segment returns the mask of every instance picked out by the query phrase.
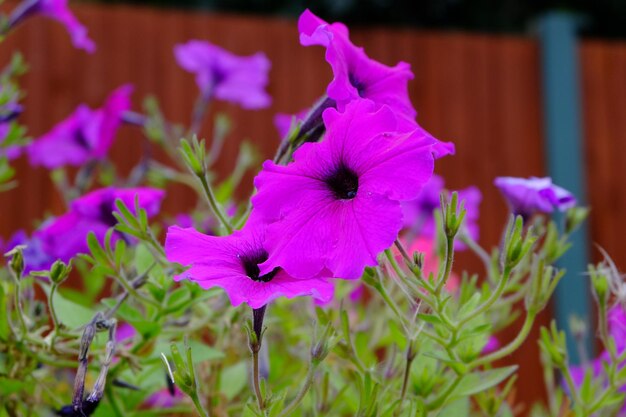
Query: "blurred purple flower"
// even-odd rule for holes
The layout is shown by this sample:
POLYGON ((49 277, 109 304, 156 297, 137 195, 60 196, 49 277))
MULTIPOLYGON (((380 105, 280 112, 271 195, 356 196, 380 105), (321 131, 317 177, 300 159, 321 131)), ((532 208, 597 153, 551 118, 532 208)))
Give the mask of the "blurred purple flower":
POLYGON ((196 74, 196 81, 203 95, 208 99, 213 97, 217 99, 234 103, 248 109, 258 109, 268 107, 272 100, 265 90, 268 83, 268 74, 270 67, 270 62, 263 52, 244 57, 235 55, 206 41, 192 40, 184 44, 175 45, 174 52, 177 62, 183 69, 196 74))
POLYGON ((93 159, 101 159, 105 157, 113 143, 117 130, 121 123, 123 113, 131 108, 130 95, 133 88, 129 85, 125 85, 113 91, 101 108, 94 110, 85 105, 81 105, 67 118, 55 126, 51 131, 34 141, 28 148, 29 157, 32 165, 42 165, 50 169, 66 165, 79 166, 93 159))
MULTIPOLYGON (((93 232, 97 238, 102 244, 107 231, 117 223, 113 213, 118 211, 114 201, 121 199, 135 215, 135 197, 138 197, 139 206, 145 210, 149 218, 158 213, 164 194, 163 190, 148 188, 140 188, 118 189, 110 187, 91 192, 73 201, 69 211, 65 214, 57 218, 48 225, 37 232, 37 236, 42 242, 45 251, 54 257, 67 262, 78 253, 88 253, 88 248, 86 238, 89 232, 93 232)), ((112 236, 112 243, 124 236, 116 231, 112 236)))
POLYGON ((494 182, 505 198, 511 211, 515 214, 528 218, 537 212, 546 213, 551 213, 556 209, 563 211, 576 205, 576 198, 568 191, 558 186, 553 184, 551 178, 547 177, 542 178, 532 177, 527 179, 514 177, 497 177, 494 182))
POLYGON ((279 113, 275 115, 274 120, 274 124, 279 134, 281 140, 286 138, 293 126, 301 123, 305 120, 307 116, 311 109, 305 109, 293 115, 291 114, 279 113))
POLYGON ((43 250, 42 243, 38 237, 34 235, 30 238, 25 231, 19 230, 11 236, 11 237, 1 249, 2 254, 3 253, 7 252, 19 245, 24 245, 27 247, 23 250, 24 264, 24 274, 28 274, 32 271, 48 270, 54 261, 54 259, 47 252, 43 250))
POLYGON ((262 307, 274 299, 280 297, 312 296, 323 301, 330 299, 333 294, 333 285, 323 278, 295 279, 282 269, 277 267, 266 273, 260 271, 259 264, 267 260, 268 254, 263 244, 265 238, 266 226, 251 219, 242 230, 236 231, 230 236, 216 237, 203 234, 192 228, 185 229, 175 226, 168 229, 165 247, 167 260, 191 267, 174 280, 188 279, 196 282, 203 288, 221 287, 228 295, 232 304, 236 306, 244 302, 254 309, 262 307))
POLYGON ((481 354, 486 355, 495 351, 499 349, 501 345, 497 337, 493 336, 490 336, 487 341, 482 350, 481 354))
POLYGON ((17 6, 10 15, 8 24, 9 28, 13 28, 26 19, 34 15, 41 15, 56 20, 65 26, 72 40, 73 45, 77 48, 82 49, 90 53, 94 52, 96 48, 94 42, 87 36, 87 30, 76 18, 70 10, 68 6, 68 0, 25 0, 17 6))
POLYGON ((377 254, 392 244, 402 226, 402 214, 399 201, 414 199, 432 174, 434 164, 429 142, 414 133, 397 133, 397 118, 387 105, 379 109, 369 100, 356 100, 348 104, 343 114, 334 109, 327 109, 322 116, 328 132, 321 143, 306 143, 294 153, 294 163, 282 167, 267 160, 255 181, 258 192, 252 199, 254 208, 265 221, 272 222, 267 231, 268 260, 261 265, 262 274, 280 266, 296 277, 313 277, 327 268, 332 276, 349 279, 359 278, 366 266, 375 266, 377 254))
POLYGON ((173 395, 168 388, 164 388, 157 391, 152 394, 144 401, 144 405, 151 409, 167 408, 171 408, 175 406, 185 399, 185 396, 179 388, 173 385, 173 395))
MULTIPOLYGON (((445 190, 444 181, 442 177, 438 175, 433 175, 429 182, 425 185, 417 198, 413 200, 404 202, 402 205, 404 218, 404 226, 410 232, 421 237, 434 238, 437 232, 434 211, 440 209, 440 195, 445 190)), ((458 191, 459 201, 464 201, 464 206, 467 211, 463 226, 466 232, 473 240, 477 240, 479 236, 479 227, 478 223, 479 215, 479 207, 483 196, 477 187, 471 186, 458 191)), ((455 246, 458 250, 462 250, 464 246, 460 241, 456 241, 455 246)))

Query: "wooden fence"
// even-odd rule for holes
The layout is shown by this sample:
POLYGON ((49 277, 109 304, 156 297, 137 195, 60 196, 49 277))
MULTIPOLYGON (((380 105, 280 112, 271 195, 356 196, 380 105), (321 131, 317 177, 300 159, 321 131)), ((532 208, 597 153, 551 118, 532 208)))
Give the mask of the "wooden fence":
MULTIPOLYGON (((0 46, 0 63, 6 62, 14 48, 22 51, 31 68, 21 82, 28 94, 24 100, 26 110, 21 119, 34 137, 44 133, 82 102, 97 107, 112 89, 128 81, 134 85, 134 108, 139 110, 143 97, 151 94, 157 97, 169 119, 187 123, 197 92, 193 76, 178 68, 173 57, 172 46, 190 39, 206 39, 241 55, 263 50, 273 62, 269 90, 274 102, 270 109, 253 112, 222 104, 215 106, 243 123, 238 124, 228 139, 219 169, 226 173, 232 166, 241 138, 251 138, 266 157, 271 155, 279 140, 271 121, 275 112, 296 112, 312 104, 323 92, 331 76, 321 48, 299 46, 295 21, 116 6, 87 5, 74 8, 99 48, 93 56, 73 49, 61 25, 42 19, 27 23, 0 46)), ((353 42, 364 46, 370 56, 391 65, 402 59, 410 63, 416 76, 409 87, 418 112, 420 123, 438 138, 456 142, 458 155, 438 161, 436 170, 445 177, 449 187, 459 188, 474 184, 484 193, 481 208, 481 242, 488 247, 498 243, 501 227, 506 218, 506 208, 492 182, 499 175, 526 176, 544 174, 541 98, 538 44, 534 38, 371 28, 352 28, 353 42)), ((626 44, 587 41, 582 43, 581 53, 584 93, 586 151, 590 198, 594 210, 591 222, 592 238, 615 256, 616 264, 626 267, 626 253, 620 250, 620 232, 626 228, 626 184, 622 179, 622 159, 626 152, 626 78, 626 44)), ((63 207, 44 170, 30 168, 24 159, 16 163, 20 187, 0 195, 0 236, 5 238, 17 228, 33 229, 32 219, 41 219, 45 213, 59 214, 63 207)), ((544 396, 536 342, 538 334, 536 327, 527 344, 508 361, 521 364, 518 398, 528 403, 544 396)), ((141 152, 140 135, 131 128, 123 128, 111 153, 123 170, 128 170, 138 159, 141 152)), ((166 200, 165 211, 175 213, 193 205, 193 195, 174 188, 166 200)), ((465 257, 463 261, 471 268, 479 266, 465 257)), ((549 318, 549 312, 540 320, 544 324, 549 318)), ((511 339, 515 330, 503 336, 511 339)))

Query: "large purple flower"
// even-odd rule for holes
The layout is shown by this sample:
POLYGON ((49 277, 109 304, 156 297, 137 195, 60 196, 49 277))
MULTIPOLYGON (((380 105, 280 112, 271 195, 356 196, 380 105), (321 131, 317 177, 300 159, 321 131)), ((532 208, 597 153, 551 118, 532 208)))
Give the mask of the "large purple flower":
POLYGON ((527 179, 514 177, 497 177, 494 182, 505 198, 511 211, 517 215, 521 215, 527 218, 538 212, 547 213, 551 213, 556 209, 563 211, 576 205, 576 198, 568 191, 552 183, 552 180, 548 177, 541 178, 533 177, 527 179))
POLYGON ((123 113, 131 108, 130 95, 132 91, 132 86, 126 85, 114 90, 101 108, 94 110, 85 105, 81 105, 66 119, 58 124, 49 132, 36 140, 30 145, 28 150, 31 164, 44 166, 51 169, 66 165, 79 166, 91 160, 104 158, 112 145, 118 128, 121 123, 123 113))
POLYGON ((208 42, 197 40, 192 40, 184 44, 177 45, 174 49, 174 54, 179 65, 186 70, 196 74, 196 81, 203 94, 207 99, 212 97, 237 104, 247 109, 256 109, 268 107, 271 102, 271 98, 265 91, 268 81, 268 74, 270 67, 270 62, 266 56, 260 52, 250 56, 238 56, 208 42))
POLYGON ((268 272, 261 272, 259 265, 268 259, 268 253, 264 245, 266 226, 252 219, 243 229, 228 236, 218 237, 203 234, 192 228, 185 229, 175 226, 169 228, 165 245, 166 254, 169 261, 178 263, 191 267, 176 278, 176 280, 187 279, 197 282, 202 288, 222 287, 228 295, 232 304, 236 306, 244 302, 252 308, 260 308, 276 298, 283 296, 289 298, 308 295, 326 302, 333 296, 333 286, 325 279, 316 277, 308 279, 295 279, 278 266, 268 272))
POLYGON ((398 133, 396 117, 387 105, 378 109, 370 100, 357 100, 348 104, 343 114, 334 109, 327 109, 323 115, 327 131, 326 137, 321 143, 305 143, 294 155, 294 163, 282 167, 267 160, 255 181, 258 192, 252 201, 259 216, 270 222, 267 234, 268 259, 262 266, 263 274, 279 265, 295 277, 313 277, 326 268, 333 276, 350 279, 360 277, 365 266, 375 266, 377 254, 392 244, 402 226, 402 213, 399 201, 414 199, 433 173, 433 157, 430 149, 431 143, 417 133, 398 133))
POLYGON ((430 138, 433 142, 432 151, 436 158, 455 153, 455 149, 453 143, 447 143, 436 140, 425 130, 419 126, 415 120, 417 113, 410 100, 408 89, 408 81, 413 78, 413 74, 408 63, 400 62, 394 67, 390 67, 368 57, 362 48, 356 46, 350 41, 348 28, 341 23, 327 23, 307 9, 301 15, 298 24, 301 44, 305 46, 314 45, 324 46, 326 50, 326 59, 333 71, 334 78, 327 88, 327 95, 335 101, 338 109, 342 112, 348 103, 354 100, 365 98, 373 101, 377 107, 388 105, 398 117, 398 130, 407 131, 419 130, 420 134, 430 138))
POLYGON ((76 18, 70 10, 68 6, 68 0, 25 0, 18 5, 12 13, 9 19, 9 27, 13 28, 27 18, 39 14, 50 18, 56 20, 65 26, 70 35, 72 42, 75 47, 91 53, 95 52, 95 43, 87 36, 87 30, 76 18))
MULTIPOLYGON (((88 253, 86 238, 89 232, 94 232, 98 240, 102 243, 107 232, 110 228, 116 225, 117 221, 112 212, 118 212, 114 202, 120 198, 134 213, 135 198, 138 198, 139 206, 144 209, 149 217, 156 215, 159 210, 161 202, 164 197, 164 191, 151 188, 140 188, 118 189, 110 187, 97 190, 87 194, 72 202, 70 209, 67 213, 57 218, 47 226, 38 231, 36 235, 43 243, 44 249, 54 257, 66 262, 78 253, 88 253)), ((123 235, 117 232, 112 235, 113 242, 123 235)))
MULTIPOLYGON (((443 178, 434 174, 428 183, 424 187, 416 199, 409 201, 403 202, 404 226, 412 233, 419 236, 433 238, 436 234, 436 226, 434 211, 440 209, 440 195, 445 190, 443 178)), ((479 235, 479 227, 478 223, 479 215, 479 208, 482 198, 482 194, 476 186, 471 186, 458 191, 459 201, 463 200, 465 209, 467 210, 463 228, 464 226, 465 231, 472 239, 477 240, 479 235)), ((457 249, 462 249, 463 245, 459 241, 457 249)))

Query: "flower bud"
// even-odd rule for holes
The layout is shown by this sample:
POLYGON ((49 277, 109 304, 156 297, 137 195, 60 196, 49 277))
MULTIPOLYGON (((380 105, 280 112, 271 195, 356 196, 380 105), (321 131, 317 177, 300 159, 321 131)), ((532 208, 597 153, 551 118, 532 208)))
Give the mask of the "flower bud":
POLYGON ((27 247, 23 245, 18 245, 4 255, 7 257, 11 257, 10 262, 9 260, 9 265, 11 269, 19 279, 22 275, 25 267, 24 263, 23 250, 27 247))
POLYGON ((319 365, 326 357, 329 353, 331 349, 335 346, 338 341, 336 333, 330 323, 326 325, 321 336, 318 340, 314 340, 311 349, 311 361, 314 366, 319 365))
POLYGON ((543 326, 540 331, 541 333, 539 344, 543 352, 548 356, 555 367, 562 369, 567 365, 567 360, 566 337, 564 332, 557 330, 556 324, 553 320, 549 329, 543 326))
POLYGON ((441 204, 442 208, 444 229, 446 237, 453 238, 458 232, 463 222, 466 213, 463 200, 459 205, 458 198, 458 193, 453 191, 449 204, 446 200, 444 194, 441 195, 441 204))
POLYGON ((67 279, 72 268, 71 264, 66 264, 60 260, 56 260, 53 264, 50 269, 49 275, 50 279, 54 284, 58 285, 67 279))
POLYGON ((504 264, 506 267, 513 268, 523 259, 530 250, 538 238, 532 234, 532 227, 527 231, 526 236, 522 236, 523 224, 522 216, 516 216, 514 220, 511 219, 506 235, 504 245, 504 264))
POLYGON ((567 210, 565 217, 565 233, 570 234, 576 230, 589 215, 590 209, 585 207, 574 207, 567 210))
POLYGON ((610 279, 605 272, 605 269, 601 265, 597 267, 592 265, 588 266, 588 271, 591 281, 592 290, 597 302, 601 309, 605 309, 606 306, 609 300, 610 292, 610 279))

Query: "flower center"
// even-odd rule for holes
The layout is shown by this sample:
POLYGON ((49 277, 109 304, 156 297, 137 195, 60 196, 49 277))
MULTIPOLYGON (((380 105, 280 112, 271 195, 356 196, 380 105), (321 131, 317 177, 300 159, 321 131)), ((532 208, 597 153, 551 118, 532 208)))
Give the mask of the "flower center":
POLYGON ((355 198, 357 194, 359 183, 358 175, 352 170, 343 164, 341 164, 332 175, 325 179, 325 182, 329 188, 338 199, 343 200, 350 200, 355 198))
POLYGON ((75 142, 81 147, 87 150, 91 150, 91 146, 89 142, 83 132, 82 129, 78 129, 75 134, 74 137, 75 142))
POLYGON ((273 270, 266 274, 260 276, 260 269, 258 265, 266 261, 269 257, 268 253, 264 249, 257 254, 250 256, 242 257, 242 264, 244 268, 245 272, 248 277, 254 281, 261 282, 270 282, 276 275, 280 269, 279 267, 274 268, 273 270))
POLYGON ((100 204, 99 209, 99 213, 100 221, 110 227, 117 225, 117 220, 113 214, 113 202, 109 200, 105 200, 100 204))
POLYGON ((352 86, 357 90, 359 96, 363 98, 365 97, 365 91, 366 85, 362 82, 356 78, 356 77, 353 73, 349 73, 349 81, 352 86))

